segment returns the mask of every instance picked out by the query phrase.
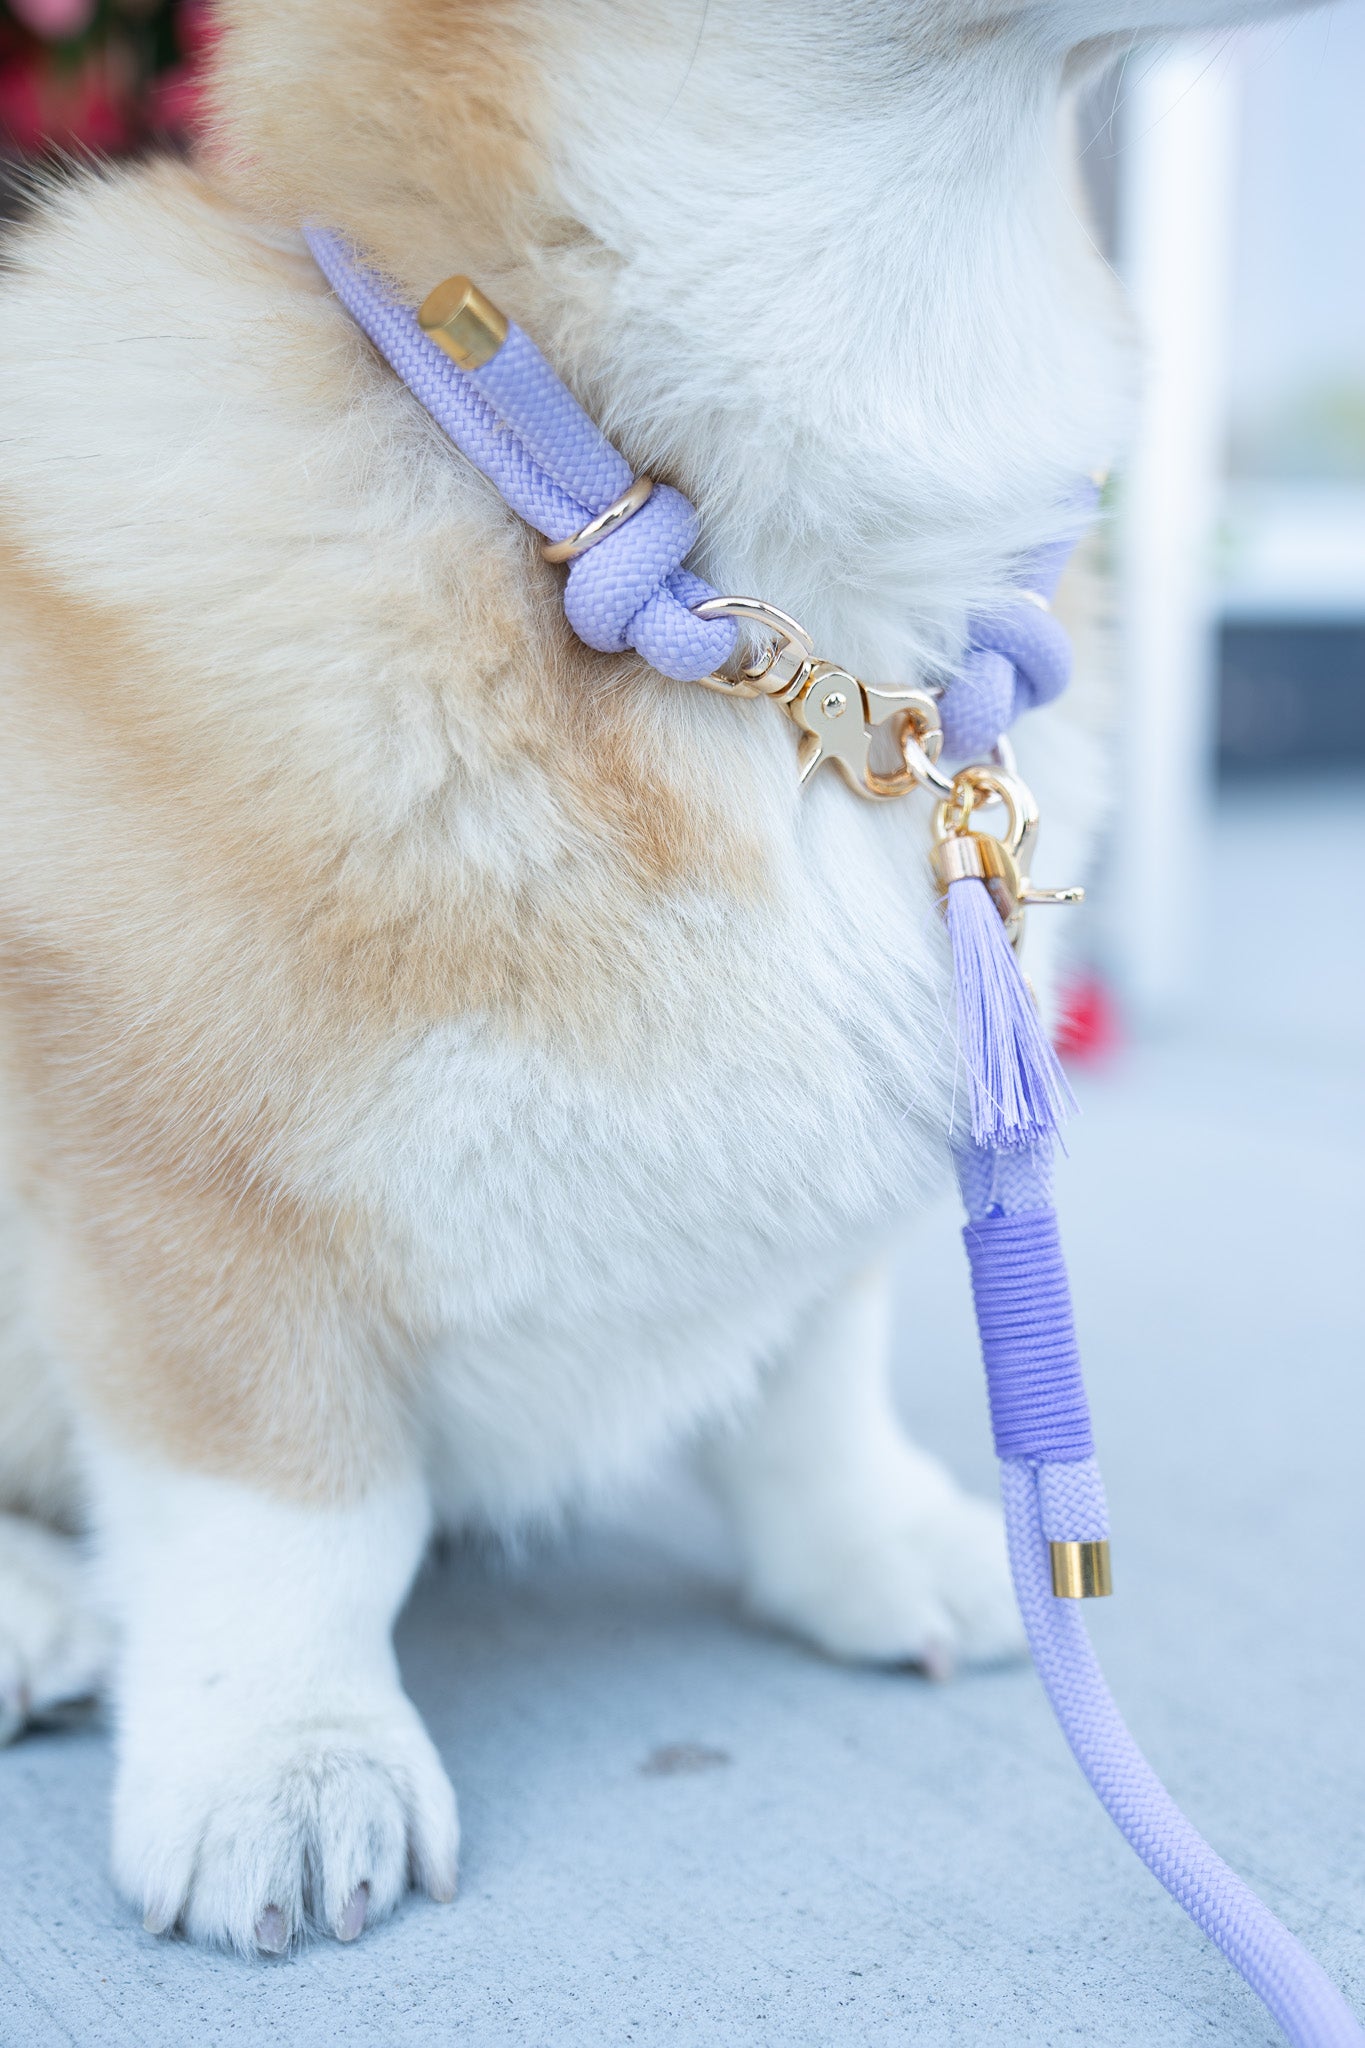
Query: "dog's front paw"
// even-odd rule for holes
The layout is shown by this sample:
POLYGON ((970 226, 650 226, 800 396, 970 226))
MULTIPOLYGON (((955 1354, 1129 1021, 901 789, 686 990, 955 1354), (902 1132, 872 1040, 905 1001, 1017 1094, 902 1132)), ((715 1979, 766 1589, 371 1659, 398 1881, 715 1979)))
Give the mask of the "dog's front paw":
POLYGON ((109 1633, 89 1602, 82 1560, 73 1541, 31 1520, 0 1514, 0 1745, 12 1740, 28 1721, 61 1704, 86 1697, 99 1688, 109 1650, 109 1633))
POLYGON ((458 1842, 455 1794, 416 1711, 396 1686, 370 1701, 334 1706, 321 1696, 300 1712, 254 1724, 219 1699, 207 1713, 128 1726, 113 1810, 115 1879, 156 1933, 179 1925, 190 1937, 245 1952, 281 1953, 312 1928, 347 1941, 393 1909, 411 1880, 442 1901, 454 1896, 458 1842))
POLYGON ((1001 1518, 996 1509, 953 1488, 912 1514, 851 1514, 840 1524, 821 1519, 791 1526, 752 1563, 747 1593, 755 1611, 810 1640, 828 1654, 844 1660, 918 1665, 934 1677, 948 1676, 959 1663, 988 1663, 1019 1655, 1025 1644, 1011 1585, 1001 1518))

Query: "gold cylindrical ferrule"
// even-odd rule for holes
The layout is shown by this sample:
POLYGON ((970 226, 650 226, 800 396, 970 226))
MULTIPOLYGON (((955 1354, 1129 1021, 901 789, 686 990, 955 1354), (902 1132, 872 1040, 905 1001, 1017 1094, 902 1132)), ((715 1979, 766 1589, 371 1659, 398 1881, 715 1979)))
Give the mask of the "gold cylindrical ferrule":
POLYGON ((486 365, 499 351, 506 339, 510 325, 504 315, 467 276, 455 275, 436 285, 417 312, 422 331, 442 348, 463 371, 474 371, 486 365))
POLYGON ((969 878, 986 880, 986 867, 982 856, 983 838, 975 833, 965 832, 944 838, 933 845, 931 855, 933 869, 941 889, 946 889, 953 881, 969 878))
POLYGON ((1054 1541, 1049 1544, 1053 1593, 1058 1598, 1077 1599, 1109 1596, 1113 1593, 1109 1544, 1107 1540, 1087 1541, 1054 1541))
POLYGON ((1001 840, 990 834, 968 831, 951 834, 934 842, 931 849, 932 866, 941 891, 945 891, 955 881, 970 878, 1002 882, 1011 898, 1017 897, 1020 884, 1017 867, 1008 849, 1001 840))

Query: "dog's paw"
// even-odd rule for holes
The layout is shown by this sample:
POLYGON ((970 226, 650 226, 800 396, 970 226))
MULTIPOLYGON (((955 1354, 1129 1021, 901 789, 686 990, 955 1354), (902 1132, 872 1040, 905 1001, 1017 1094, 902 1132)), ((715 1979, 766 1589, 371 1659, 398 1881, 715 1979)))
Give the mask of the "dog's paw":
POLYGON ((74 1541, 26 1518, 0 1514, 0 1745, 11 1741, 29 1721, 68 1702, 88 1697, 100 1687, 109 1653, 109 1633, 88 1599, 82 1558, 74 1541))
POLYGON ((920 1667, 933 1677, 946 1677, 960 1664, 990 1663, 1018 1656, 1026 1646, 1011 1585, 1001 1516, 996 1508, 952 1489, 911 1515, 863 1522, 852 1516, 843 1527, 812 1521, 793 1531, 752 1570, 747 1593, 754 1610, 839 1659, 920 1667))
POLYGON ((216 1701, 211 1716, 137 1728, 128 1744, 114 1795, 114 1870, 116 1880, 154 1933, 178 1927, 193 1938, 248 1953, 280 1954, 313 1930, 347 1941, 392 1911, 411 1881, 440 1901, 454 1897, 459 1826, 453 1790, 415 1709, 396 1687, 361 1710, 351 1703, 335 1712, 322 1697, 303 1714, 250 1727, 216 1701))

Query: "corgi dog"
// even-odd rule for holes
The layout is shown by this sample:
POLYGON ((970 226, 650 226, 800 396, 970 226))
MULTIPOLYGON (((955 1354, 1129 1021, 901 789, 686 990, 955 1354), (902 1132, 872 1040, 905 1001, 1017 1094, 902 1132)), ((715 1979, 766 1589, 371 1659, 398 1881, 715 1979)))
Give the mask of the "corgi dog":
MULTIPOLYGON (((147 1926, 255 1953, 319 1933, 351 1939, 415 1884, 444 1901, 456 1888, 456 1797, 396 1669, 390 1629, 434 1529, 515 1532, 598 1506, 673 1444, 694 1443, 732 1520, 747 1601, 830 1655, 939 1669, 1014 1653, 1019 1640, 997 1516, 903 1434, 887 1387, 886 1243, 947 1181, 956 1089, 948 952, 926 867, 924 804, 863 805, 831 774, 799 790, 788 722, 577 643, 534 537, 441 435, 330 294, 300 236, 307 219, 335 228, 413 305, 449 273, 468 272, 531 335, 637 471, 676 483, 699 509, 698 572, 785 609, 858 676, 912 683, 952 671, 968 615, 1001 598, 1021 553, 1059 535, 1076 482, 1121 450, 1136 369, 1128 318, 1073 199, 1066 108, 1076 85, 1138 36, 1256 11, 1225 0, 220 0, 211 118, 200 157, 85 172, 54 186, 8 240, 0 300, 1 1051, 0 1712, 5 1727, 107 1682, 117 1738, 113 1872, 147 1926)), ((1042 798, 1050 868, 1072 874, 1098 805, 1097 688, 1085 667, 1071 699, 1023 721, 1020 764, 1042 798)))

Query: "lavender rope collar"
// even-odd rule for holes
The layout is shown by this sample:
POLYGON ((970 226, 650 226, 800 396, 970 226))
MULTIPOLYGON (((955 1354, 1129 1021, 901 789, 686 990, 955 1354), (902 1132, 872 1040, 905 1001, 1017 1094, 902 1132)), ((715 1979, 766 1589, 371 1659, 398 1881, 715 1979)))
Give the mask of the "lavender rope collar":
MULTIPOLYGON (((957 1160, 968 1221, 965 1234, 986 1371, 1014 1581, 1036 1668, 1074 1754, 1104 1806, 1142 1860, 1255 1989, 1297 2048, 1363 2048, 1365 2033, 1322 1969, 1186 1821, 1134 1743, 1100 1674, 1074 1593, 1106 1590, 1108 1515, 1091 1430, 1051 1189, 1052 1136, 1067 1099, 978 867, 954 873, 946 897, 957 968, 959 1026, 982 1112, 957 1160), (1075 1585, 1064 1581, 1078 1561, 1086 1567, 1075 1585)), ((522 332, 511 324, 488 360, 461 370, 333 233, 309 226, 306 240, 339 299, 428 412, 514 509, 552 543, 569 542, 630 489, 633 473, 522 332)), ((710 677, 735 651, 734 621, 696 616, 714 592, 683 565, 698 536, 695 509, 676 489, 657 485, 612 533, 572 559, 563 596, 568 623, 589 646, 610 653, 633 647, 653 667, 682 682, 710 677)), ((967 652, 939 707, 950 755, 989 751, 1022 711, 1056 696, 1070 676, 1070 647, 1045 606, 1070 550, 1050 547, 1020 566, 1020 599, 971 624, 967 652)))

